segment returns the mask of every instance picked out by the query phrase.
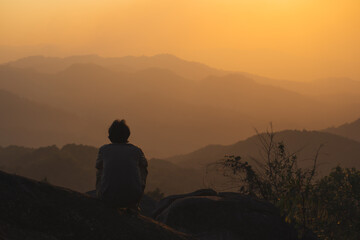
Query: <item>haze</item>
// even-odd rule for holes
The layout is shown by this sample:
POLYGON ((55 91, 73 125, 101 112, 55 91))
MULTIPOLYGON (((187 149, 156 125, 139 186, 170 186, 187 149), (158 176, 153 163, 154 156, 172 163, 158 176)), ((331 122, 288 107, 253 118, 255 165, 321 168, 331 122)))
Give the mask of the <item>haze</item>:
POLYGON ((131 142, 140 145, 148 156, 162 158, 191 152, 209 144, 229 145, 252 136, 255 128, 263 131, 271 121, 277 130, 325 130, 358 140, 357 129, 360 113, 360 2, 356 0, 282 0, 194 1, 102 0, 50 1, 0 0, 0 92, 0 139, 0 146, 13 145, 31 147, 54 145, 61 146, 72 143, 99 146, 109 141, 106 134, 109 123, 115 118, 126 119, 133 132, 131 142))
POLYGON ((153 55, 161 53, 170 53, 185 59, 202 62, 221 69, 242 71, 274 78, 280 78, 292 80, 309 80, 330 77, 348 77, 356 80, 360 80, 360 1, 356 0, 209 0, 173 0, 169 1, 125 0, 121 1, 107 0, 71 0, 56 1, 0 0, 0 61, 5 62, 31 55, 63 56, 94 53, 107 57, 131 55, 153 55))

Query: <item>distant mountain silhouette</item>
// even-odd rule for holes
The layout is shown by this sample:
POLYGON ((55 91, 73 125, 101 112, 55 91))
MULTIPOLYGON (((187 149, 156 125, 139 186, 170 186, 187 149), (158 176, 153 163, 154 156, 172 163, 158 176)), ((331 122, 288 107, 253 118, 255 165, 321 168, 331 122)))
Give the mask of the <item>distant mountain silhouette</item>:
POLYGON ((243 73, 245 76, 249 76, 257 82, 263 84, 268 84, 274 86, 280 87, 284 89, 297 92, 303 95, 313 97, 319 101, 326 102, 335 106, 342 106, 342 108, 339 108, 338 114, 342 115, 346 114, 354 109, 354 105, 358 105, 360 102, 360 81, 347 78, 332 78, 320 79, 309 81, 300 82, 294 81, 272 79, 249 74, 243 73))
MULTIPOLYGON (((83 192, 93 189, 95 185, 95 170, 94 163, 96 159, 98 148, 80 145, 68 144, 61 148, 54 146, 43 147, 35 149, 15 146, 0 147, 0 169, 9 172, 39 180, 47 179, 50 183, 83 192)), ((231 145, 210 145, 188 154, 180 155, 165 159, 149 159, 149 172, 146 191, 150 191, 158 188, 167 194, 181 194, 208 186, 204 178, 206 174, 206 166, 218 160, 223 159, 225 155, 233 155, 240 156, 246 161, 254 163, 252 157, 261 161, 259 154, 260 149, 258 136, 254 136, 231 145)), ((353 167, 360 168, 360 143, 350 139, 329 133, 312 131, 288 131, 277 132, 276 140, 285 142, 291 152, 298 152, 299 163, 301 167, 312 167, 312 161, 320 145, 324 144, 319 156, 317 169, 320 176, 327 175, 331 169, 339 165, 343 167, 353 167)))
POLYGON ((96 55, 74 56, 63 58, 34 56, 23 58, 6 64, 8 65, 21 68, 32 69, 46 73, 56 73, 64 70, 74 64, 79 63, 87 63, 96 64, 117 71, 136 71, 151 68, 157 68, 168 69, 183 77, 191 79, 202 79, 210 75, 221 76, 226 74, 226 71, 218 70, 197 62, 192 62, 181 59, 173 55, 167 54, 160 54, 149 57, 145 56, 136 57, 132 56, 113 58, 104 58, 96 55))
POLYGON ((348 94, 352 95, 360 92, 360 81, 348 78, 342 77, 344 78, 326 78, 311 80, 313 79, 303 79, 303 81, 292 81, 284 79, 275 79, 244 72, 239 72, 244 76, 250 78, 259 83, 264 84, 280 87, 284 89, 298 92, 305 95, 318 95, 322 96, 341 95, 348 94))
POLYGON ((0 90, 0 110, 1 114, 0 121, 0 145, 10 145, 12 144, 30 146, 34 147, 42 145, 46 145, 50 143, 62 145, 69 142, 80 143, 85 141, 94 143, 99 142, 95 137, 100 130, 96 129, 89 131, 90 122, 83 122, 84 119, 76 115, 60 109, 52 107, 22 98, 6 91, 0 90))
POLYGON ((282 88, 290 90, 299 92, 303 94, 312 95, 319 95, 323 97, 330 96, 334 96, 347 94, 351 95, 360 94, 360 81, 358 81, 346 78, 331 78, 314 80, 310 81, 298 82, 295 81, 277 80, 265 78, 255 78, 260 83, 265 83, 277 86, 281 86, 282 88))
MULTIPOLYGON (((318 148, 323 144, 318 160, 318 168, 320 175, 328 174, 330 170, 338 165, 349 168, 353 167, 360 168, 360 143, 353 140, 332 134, 323 132, 311 131, 295 131, 287 130, 276 133, 276 141, 283 141, 291 152, 297 152, 299 160, 300 166, 305 167, 311 167, 312 161, 318 148)), ((240 141, 232 145, 210 145, 188 154, 171 157, 165 160, 175 163, 180 166, 184 166, 201 169, 205 168, 209 164, 224 158, 225 155, 230 155, 241 156, 244 161, 253 162, 252 157, 262 161, 259 154, 260 148, 260 144, 258 136, 254 136, 242 141, 240 141)))
MULTIPOLYGON (((95 147, 71 144, 68 144, 61 148, 54 146, 35 148, 29 148, 16 146, 0 147, 0 170, 12 173, 38 180, 46 180, 52 184, 73 189, 82 192, 86 192, 95 188, 95 163, 98 151, 95 147)), ((151 191, 159 187, 162 192, 169 194, 185 193, 202 187, 203 179, 203 171, 201 170, 180 167, 168 161, 156 159, 149 159, 147 186, 146 191, 151 191)))
POLYGON ((360 115, 360 102, 353 98, 345 101, 325 100, 320 97, 285 89, 281 86, 276 86, 242 74, 212 74, 210 70, 206 72, 203 65, 184 61, 170 55, 161 55, 152 57, 101 58, 97 56, 89 56, 62 58, 31 57, 0 66, 0 88, 35 101, 74 113, 84 118, 89 125, 100 130, 98 142, 86 141, 82 143, 91 145, 106 142, 106 129, 108 122, 115 118, 126 118, 134 131, 132 141, 141 146, 151 156, 160 158, 191 151, 211 143, 228 144, 253 135, 253 127, 264 128, 271 120, 278 129, 323 129, 329 126, 343 123, 360 115), (188 67, 191 73, 201 72, 203 80, 193 81, 194 76, 183 74, 188 67), (127 62, 132 65, 131 70, 121 70, 110 67, 127 62), (51 69, 51 65, 62 66, 51 73, 38 73, 34 69, 51 69))
POLYGON ((150 184, 146 187, 150 190, 154 189, 157 187, 163 192, 168 195, 173 194, 181 194, 197 190, 198 189, 204 187, 203 185, 204 169, 194 169, 187 167, 180 167, 175 164, 165 160, 156 159, 152 159, 149 161, 149 165, 148 172, 149 170, 148 180, 148 184, 150 184))
POLYGON ((187 61, 170 54, 161 54, 152 56, 141 56, 139 57, 131 56, 112 58, 105 58, 95 55, 72 56, 64 58, 37 56, 32 56, 24 58, 4 64, 13 67, 36 70, 45 73, 56 73, 64 70, 77 63, 88 64, 94 64, 102 66, 115 71, 126 71, 130 72, 153 68, 167 69, 185 78, 200 80, 210 76, 225 76, 229 74, 237 74, 252 79, 261 84, 270 85, 301 93, 302 94, 312 95, 333 96, 347 94, 353 95, 360 93, 360 81, 344 78, 328 78, 309 81, 310 80, 304 79, 304 82, 274 79, 260 76, 244 72, 238 72, 219 70, 198 62, 187 61))
POLYGON ((346 123, 340 126, 336 127, 332 127, 324 130, 324 131, 346 137, 357 141, 360 142, 360 119, 358 119, 355 121, 350 123, 346 123))

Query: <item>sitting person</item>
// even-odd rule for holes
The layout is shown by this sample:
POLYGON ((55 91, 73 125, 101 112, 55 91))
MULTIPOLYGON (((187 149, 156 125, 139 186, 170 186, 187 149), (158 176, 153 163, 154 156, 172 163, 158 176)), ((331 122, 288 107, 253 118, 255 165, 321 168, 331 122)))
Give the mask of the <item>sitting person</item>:
POLYGON ((99 149, 98 156, 96 163, 97 174, 96 175, 96 192, 97 196, 110 206, 118 208, 131 208, 137 210, 139 203, 144 192, 147 174, 147 161, 141 149, 127 142, 130 135, 130 131, 124 120, 115 120, 110 127, 108 131, 111 144, 106 144, 99 149))

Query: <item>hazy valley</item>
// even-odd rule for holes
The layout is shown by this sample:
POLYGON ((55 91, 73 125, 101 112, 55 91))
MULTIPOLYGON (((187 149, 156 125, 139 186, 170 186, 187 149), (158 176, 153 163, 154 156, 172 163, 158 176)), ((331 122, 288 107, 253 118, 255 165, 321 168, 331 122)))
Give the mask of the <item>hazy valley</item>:
MULTIPOLYGON (((129 123, 133 132, 132 142, 143 147, 148 156, 162 158, 193 151, 209 144, 229 144, 254 135, 254 128, 264 130, 271 121, 277 130, 294 129, 318 130, 352 121, 360 117, 360 85, 358 81, 346 81, 341 84, 341 91, 337 91, 340 80, 325 80, 310 82, 294 82, 262 78, 250 74, 229 72, 211 68, 203 64, 185 61, 170 55, 157 55, 153 57, 102 58, 95 56, 85 56, 62 58, 31 57, 0 65, 0 88, 30 101, 27 105, 40 105, 52 109, 53 113, 47 113, 35 120, 28 122, 29 126, 24 126, 25 122, 18 124, 17 130, 3 117, 3 136, 16 136, 21 128, 38 129, 28 134, 30 141, 24 139, 7 137, 0 140, 3 145, 13 144, 35 147, 54 144, 61 146, 67 143, 74 143, 98 146, 107 142, 106 131, 108 124, 115 118, 125 118, 129 123), (60 130, 59 138, 40 134, 47 125, 54 124, 61 118, 67 118, 71 123, 66 126, 62 119, 55 129, 60 130), (77 135, 66 135, 70 131, 77 135)), ((14 105, 12 119, 33 119, 32 111, 22 111, 24 103, 12 104, 13 98, 2 102, 4 108, 14 105)))
POLYGON ((247 161, 254 163, 254 159, 261 160, 258 137, 255 133, 255 128, 262 132, 273 122, 276 130, 291 129, 277 132, 277 141, 284 141, 292 152, 297 152, 301 166, 309 167, 317 149, 322 145, 318 163, 320 176, 328 174, 337 165, 344 167, 359 167, 360 151, 360 127, 359 120, 352 123, 340 125, 360 116, 360 82, 347 80, 338 88, 339 80, 326 80, 307 82, 295 82, 270 79, 249 74, 221 71, 199 63, 185 61, 170 55, 158 55, 151 57, 102 58, 97 56, 78 56, 63 58, 30 57, 0 65, 0 110, 4 113, 0 119, 1 169, 40 180, 45 179, 54 184, 67 187, 84 192, 94 187, 95 174, 94 164, 98 147, 107 142, 107 126, 115 118, 127 119, 132 131, 132 142, 142 147, 150 162, 148 191, 158 187, 167 194, 184 193, 203 187, 215 187, 206 178, 206 169, 208 165, 228 155, 240 156, 247 161), (343 100, 339 101, 332 98, 335 94, 343 100), (330 127, 336 124, 340 127, 330 127))

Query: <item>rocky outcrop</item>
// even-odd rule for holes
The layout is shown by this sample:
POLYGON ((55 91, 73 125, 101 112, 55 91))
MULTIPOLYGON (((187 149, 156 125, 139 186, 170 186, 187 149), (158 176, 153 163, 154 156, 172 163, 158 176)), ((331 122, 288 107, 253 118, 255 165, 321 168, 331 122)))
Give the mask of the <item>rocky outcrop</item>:
POLYGON ((0 239, 12 240, 25 239, 48 240, 85 239, 94 240, 104 239, 108 240, 117 239, 189 239, 191 238, 151 219, 138 214, 120 213, 113 209, 107 207, 98 200, 83 194, 48 184, 5 173, 0 171, 0 239))
MULTIPOLYGON (((152 215, 157 206, 157 204, 158 202, 150 197, 148 195, 144 194, 139 205, 140 213, 145 216, 150 217, 152 217, 152 215)), ((96 194, 96 190, 94 190, 86 192, 86 196, 87 195, 92 198, 97 198, 96 194)))
POLYGON ((176 195, 167 197, 160 201, 153 217, 157 220, 185 233, 192 234, 200 239, 213 240, 238 240, 242 239, 251 240, 297 240, 297 234, 294 228, 286 223, 280 215, 278 209, 270 203, 239 194, 235 193, 216 193, 214 190, 201 190, 185 195, 176 195))

